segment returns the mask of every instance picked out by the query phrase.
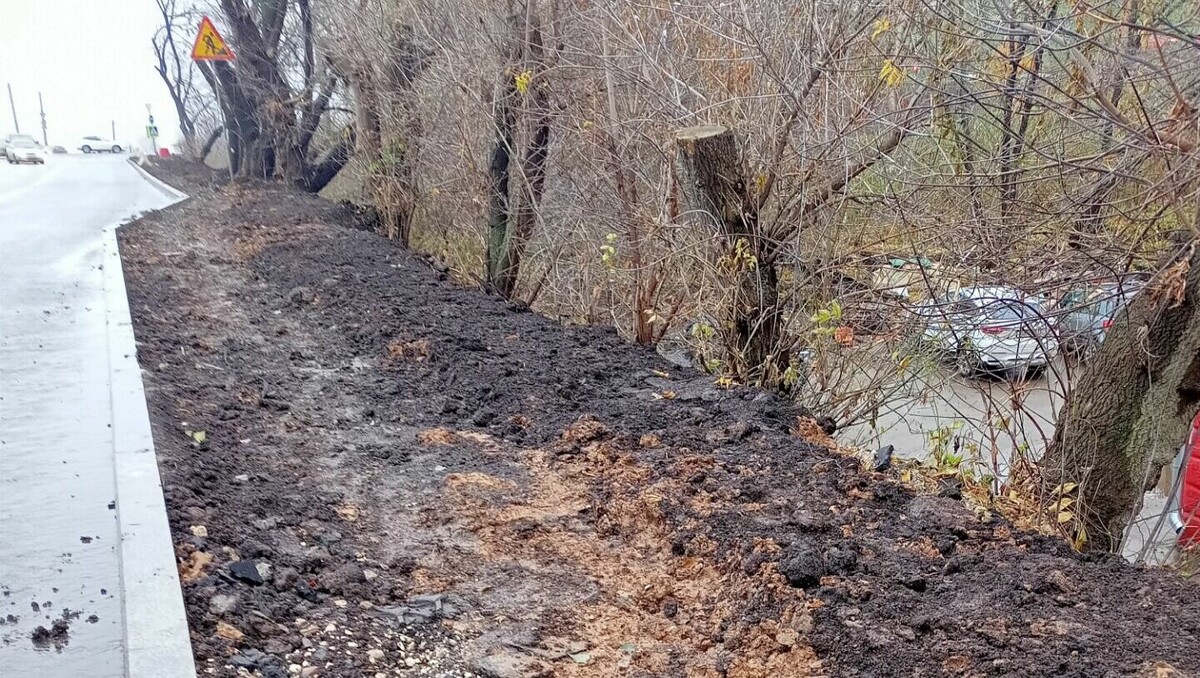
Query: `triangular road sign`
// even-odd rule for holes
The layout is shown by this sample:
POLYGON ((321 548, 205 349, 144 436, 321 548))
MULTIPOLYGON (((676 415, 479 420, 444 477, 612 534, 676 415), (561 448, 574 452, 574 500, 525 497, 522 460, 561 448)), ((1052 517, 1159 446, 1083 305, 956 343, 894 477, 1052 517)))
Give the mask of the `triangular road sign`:
POLYGON ((192 59, 198 61, 231 61, 235 58, 232 51, 219 33, 210 19, 206 16, 202 19, 192 52, 192 59))

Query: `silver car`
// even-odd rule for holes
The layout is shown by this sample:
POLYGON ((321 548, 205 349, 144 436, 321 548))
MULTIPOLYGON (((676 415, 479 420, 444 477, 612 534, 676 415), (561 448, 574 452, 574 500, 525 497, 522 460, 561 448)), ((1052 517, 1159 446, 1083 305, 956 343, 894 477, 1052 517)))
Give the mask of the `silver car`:
POLYGON ((1145 284, 1135 281, 1102 283, 1092 288, 1073 289, 1065 295, 1059 303, 1061 310, 1056 329, 1063 350, 1087 358, 1102 344, 1115 316, 1137 293, 1145 284))
POLYGON ((975 376, 980 373, 1018 373, 1025 376, 1036 376, 1056 357, 1058 347, 1044 314, 1042 300, 1025 295, 1017 289, 1002 287, 969 287, 959 289, 919 305, 913 309, 920 323, 920 337, 922 342, 944 355, 953 356, 959 373, 964 376, 975 376))
POLYGON ((45 164, 45 152, 34 142, 21 139, 10 141, 5 150, 6 161, 11 164, 29 163, 36 164, 45 164))

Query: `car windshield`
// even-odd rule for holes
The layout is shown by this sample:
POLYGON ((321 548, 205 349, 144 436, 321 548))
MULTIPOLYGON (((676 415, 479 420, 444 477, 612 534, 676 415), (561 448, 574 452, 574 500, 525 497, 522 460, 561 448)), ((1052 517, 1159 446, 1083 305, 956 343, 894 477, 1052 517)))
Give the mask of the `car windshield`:
POLYGON ((37 147, 35 143, 27 140, 20 139, 12 142, 12 146, 16 148, 35 148, 37 147))
POLYGON ((1127 303, 1139 288, 1130 286, 1119 288, 1115 286, 1105 286, 1092 291, 1085 300, 1081 291, 1076 305, 1083 306, 1080 310, 1092 315, 1107 317, 1114 315, 1120 307, 1127 303))
POLYGON ((988 319, 1003 321, 1017 321, 1037 318, 1037 310, 1029 304, 1019 300, 1011 299, 991 299, 989 300, 981 300, 982 312, 988 319))

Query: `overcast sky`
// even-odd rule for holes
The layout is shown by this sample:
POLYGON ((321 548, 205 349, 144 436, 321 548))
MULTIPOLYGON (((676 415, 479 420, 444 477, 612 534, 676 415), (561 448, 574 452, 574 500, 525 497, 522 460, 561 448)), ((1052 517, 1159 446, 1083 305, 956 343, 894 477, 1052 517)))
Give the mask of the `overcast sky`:
POLYGON ((147 104, 151 104, 163 145, 179 141, 178 123, 164 85, 154 69, 155 59, 149 42, 158 24, 155 0, 0 0, 0 135, 15 132, 5 84, 12 85, 20 131, 42 139, 38 109, 38 91, 43 93, 50 144, 78 147, 78 137, 89 135, 110 136, 111 121, 115 121, 118 142, 146 146, 147 104))

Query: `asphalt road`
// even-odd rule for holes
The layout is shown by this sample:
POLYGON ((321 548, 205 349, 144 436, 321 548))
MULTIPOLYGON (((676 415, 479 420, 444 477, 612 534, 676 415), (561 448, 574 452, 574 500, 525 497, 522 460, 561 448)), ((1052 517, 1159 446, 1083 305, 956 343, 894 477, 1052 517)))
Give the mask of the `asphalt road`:
POLYGON ((106 318, 113 310, 105 294, 105 229, 135 214, 169 204, 168 196, 145 180, 123 156, 51 157, 46 166, 0 166, 0 653, 0 673, 13 676, 105 678, 127 676, 128 657, 121 563, 121 531, 117 515, 117 477, 114 463, 112 349, 132 354, 134 346, 112 347, 106 318), (56 620, 66 623, 48 637, 36 638, 37 627, 53 630, 56 620))

